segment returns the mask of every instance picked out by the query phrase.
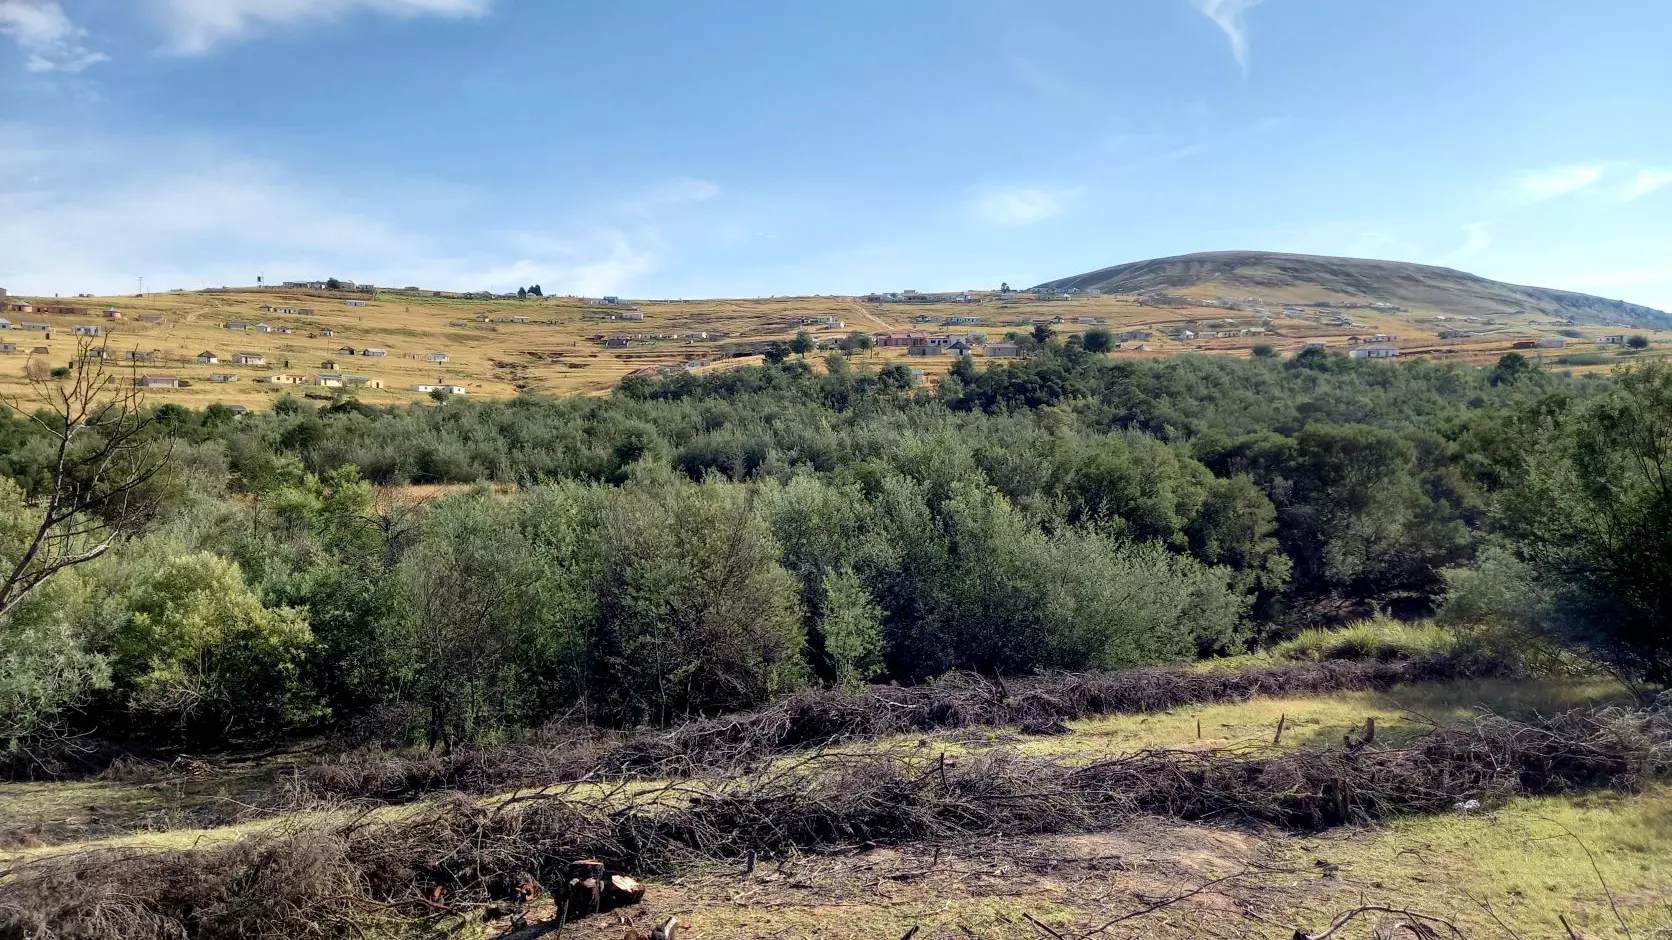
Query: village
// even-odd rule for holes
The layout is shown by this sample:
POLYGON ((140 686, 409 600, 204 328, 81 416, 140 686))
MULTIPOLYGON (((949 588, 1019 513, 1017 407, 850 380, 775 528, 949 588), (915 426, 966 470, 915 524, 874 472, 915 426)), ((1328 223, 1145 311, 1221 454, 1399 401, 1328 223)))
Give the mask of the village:
POLYGON ((922 292, 912 289, 864 295, 682 301, 571 297, 381 288, 335 280, 290 282, 278 287, 177 292, 122 298, 24 298, 0 294, 0 354, 22 358, 17 368, 0 370, 0 391, 94 357, 126 365, 138 386, 202 403, 219 402, 242 412, 286 393, 328 401, 347 395, 383 403, 463 395, 502 397, 526 391, 604 393, 626 378, 730 368, 779 356, 840 351, 877 366, 901 360, 922 383, 935 384, 959 356, 1002 362, 1027 356, 1040 329, 1074 344, 1087 340, 1112 356, 1221 355, 1295 355, 1316 350, 1375 360, 1413 356, 1482 364, 1515 350, 1579 370, 1601 368, 1666 343, 1670 337, 1555 321, 1534 315, 1482 317, 1367 300, 1153 293, 1119 296, 1064 290, 922 292))

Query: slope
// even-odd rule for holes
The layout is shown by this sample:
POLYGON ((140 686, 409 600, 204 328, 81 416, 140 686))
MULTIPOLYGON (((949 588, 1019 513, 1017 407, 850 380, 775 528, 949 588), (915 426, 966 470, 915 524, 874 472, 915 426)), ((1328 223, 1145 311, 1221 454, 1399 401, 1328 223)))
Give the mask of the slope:
POLYGON ((1190 254, 1120 265, 1043 284, 1042 289, 1094 291, 1109 294, 1141 294, 1204 290, 1244 292, 1285 303, 1347 302, 1397 304, 1483 317, 1522 314, 1542 315, 1576 324, 1613 325, 1660 329, 1672 327, 1672 315, 1649 307, 1572 292, 1509 284, 1446 268, 1390 261, 1245 251, 1190 254))

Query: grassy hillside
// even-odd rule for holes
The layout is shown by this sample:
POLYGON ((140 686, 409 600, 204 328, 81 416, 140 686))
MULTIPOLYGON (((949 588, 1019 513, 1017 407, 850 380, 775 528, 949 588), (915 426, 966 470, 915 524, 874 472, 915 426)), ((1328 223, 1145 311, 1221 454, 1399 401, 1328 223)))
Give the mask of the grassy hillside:
MULTIPOLYGON (((348 306, 349 295, 332 292, 247 289, 71 299, 8 298, 10 302, 77 306, 85 315, 7 311, 14 328, 0 335, 18 351, 0 354, 0 394, 22 393, 28 359, 63 367, 75 357, 74 324, 97 323, 114 334, 100 340, 119 358, 136 349, 156 356, 133 365, 138 374, 171 373, 191 383, 190 388, 154 390, 153 399, 200 406, 216 401, 262 408, 281 394, 327 391, 309 383, 334 360, 336 371, 372 377, 386 387, 355 392, 371 404, 422 399, 414 384, 455 384, 474 397, 509 397, 524 388, 556 393, 601 393, 635 370, 707 362, 698 368, 723 368, 760 360, 758 355, 731 356, 737 345, 788 339, 803 328, 828 341, 856 331, 918 330, 939 333, 984 333, 991 341, 1046 321, 1064 335, 1103 326, 1115 332, 1148 331, 1123 342, 1114 356, 1153 357, 1191 352, 1245 357, 1260 342, 1290 354, 1315 341, 1345 351, 1350 336, 1385 333, 1397 336, 1403 353, 1485 364, 1513 347, 1568 329, 1567 348, 1529 353, 1551 361, 1577 355, 1574 367, 1604 370, 1640 354, 1598 341, 1618 328, 1593 326, 1576 329, 1542 314, 1495 315, 1462 322, 1457 306, 1439 302, 1409 305, 1404 309, 1282 309, 1317 297, 1314 288, 1295 285, 1265 289, 1260 303, 1157 306, 1133 296, 1078 295, 1049 301, 1031 293, 977 294, 973 303, 868 302, 862 298, 833 296, 640 302, 603 307, 575 298, 481 300, 419 292, 383 292, 362 306, 348 306), (263 353, 266 365, 235 365, 230 358, 239 350, 263 353), (387 349, 383 359, 342 354, 343 347, 387 349), (263 385, 257 380, 283 374, 300 378, 298 386, 263 385), (625 348, 606 347, 600 338, 611 333, 632 336, 625 348), (292 328, 289 334, 254 332, 257 322, 292 328), (312 309, 309 315, 262 310, 262 306, 312 309), (46 333, 19 329, 24 321, 51 324, 46 333), (235 384, 212 383, 214 373, 236 373, 235 384), (1466 328, 1468 337, 1441 339, 1441 331, 1466 328), (820 316, 836 317, 841 326, 802 322, 820 316), (197 363, 202 351, 215 352, 220 364, 197 363), (228 331, 226 321, 246 321, 253 329, 228 331), (949 317, 976 317, 974 324, 945 324, 949 317), (604 319, 638 311, 643 320, 604 319), (447 355, 444 364, 424 358, 431 351, 447 355), (142 315, 161 315, 162 323, 141 321, 142 315), (105 319, 108 307, 115 307, 121 319, 105 319), (37 345, 50 352, 30 356, 37 345)), ((908 362, 934 381, 952 362, 951 356, 908 356, 906 348, 892 347, 864 354, 866 364, 908 362)), ((1222 294, 1246 295, 1242 284, 1205 281, 1183 296, 1206 302, 1222 294)), ((1672 333, 1644 331, 1658 343, 1672 342, 1672 333)))
POLYGON ((1533 315, 1580 324, 1672 329, 1672 315, 1648 307, 1572 292, 1509 284, 1446 268, 1389 261, 1244 251, 1202 253, 1124 264, 1048 283, 1043 287, 1120 294, 1183 292, 1196 297, 1216 288, 1237 296, 1252 294, 1267 302, 1377 302, 1451 312, 1456 315, 1487 317, 1533 315))

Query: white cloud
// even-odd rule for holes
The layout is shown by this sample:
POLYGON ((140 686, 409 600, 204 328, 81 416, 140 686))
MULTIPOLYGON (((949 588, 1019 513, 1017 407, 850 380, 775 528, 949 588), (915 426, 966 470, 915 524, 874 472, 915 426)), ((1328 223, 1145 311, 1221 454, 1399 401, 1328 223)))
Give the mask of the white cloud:
POLYGON ((487 13, 496 0, 153 0, 158 6, 163 28, 167 34, 169 49, 184 54, 200 54, 220 43, 248 38, 266 28, 284 27, 310 21, 329 21, 354 13, 368 12, 400 17, 433 16, 456 18, 481 16, 487 13))
POLYGON ((1006 227, 1021 227, 1035 224, 1060 215, 1064 210, 1064 192, 1029 186, 1012 186, 988 189, 978 194, 973 207, 975 215, 988 224, 1006 227))
POLYGON ((582 226, 559 222, 538 230, 495 231, 491 219, 545 216, 528 208, 494 205, 480 192, 463 199, 455 187, 405 182, 386 195, 292 176, 281 168, 208 146, 153 140, 91 138, 57 141, 51 146, 21 144, 40 137, 26 128, 0 126, 0 243, 0 283, 21 294, 130 292, 141 275, 155 289, 254 284, 258 273, 277 280, 337 275, 374 283, 503 290, 539 283, 551 293, 629 293, 638 280, 659 270, 673 250, 653 213, 630 214, 625 209, 666 187, 653 187, 599 212, 601 224, 582 226))
POLYGON ((1450 263, 1459 262, 1484 252, 1495 243, 1489 230, 1490 223, 1482 222, 1474 222, 1462 226, 1465 237, 1464 244, 1449 254, 1446 259, 1450 263))
POLYGON ((71 21, 57 0, 0 0, 0 33, 13 39, 26 57, 25 68, 33 72, 55 72, 78 73, 96 64, 110 60, 107 55, 92 50, 82 43, 86 33, 71 21))
POLYGON ((1649 195, 1672 183, 1672 171, 1657 169, 1643 169, 1638 171, 1634 179, 1627 186, 1621 195, 1622 201, 1632 201, 1649 195))
POLYGON ((1602 165, 1575 165, 1547 169, 1525 173, 1516 180, 1515 188, 1522 199, 1531 202, 1541 202, 1561 197, 1587 189, 1601 181, 1607 169, 1602 165))
POLYGON ((1250 49, 1244 16, 1247 11, 1258 5, 1263 0, 1189 0, 1193 7, 1206 16, 1223 31, 1229 40, 1233 55, 1241 68, 1246 72, 1249 67, 1250 49))

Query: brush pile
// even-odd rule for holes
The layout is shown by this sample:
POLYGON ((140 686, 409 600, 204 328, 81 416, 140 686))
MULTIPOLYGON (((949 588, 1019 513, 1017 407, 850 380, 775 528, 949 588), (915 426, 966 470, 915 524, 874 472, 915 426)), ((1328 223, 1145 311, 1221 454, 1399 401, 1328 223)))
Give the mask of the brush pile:
POLYGON ((854 691, 808 690, 746 714, 689 722, 667 733, 605 737, 592 730, 553 729, 536 742, 418 757, 359 754, 300 770, 302 785, 318 795, 399 801, 442 790, 484 794, 569 780, 671 779, 736 773, 783 754, 896 735, 979 726, 1049 727, 1064 720, 1112 714, 1157 712, 1188 705, 1246 701, 1257 696, 1291 696, 1392 688, 1399 685, 1505 675, 1510 668, 1500 661, 1466 653, 1395 663, 1327 661, 1206 672, 1181 668, 1143 669, 1101 674, 1057 674, 1001 681, 960 673, 928 685, 913 687, 876 686, 854 691))
POLYGON ((48 940, 188 938, 207 940, 371 933, 370 926, 477 916, 496 904, 504 912, 531 883, 573 895, 575 859, 617 870, 666 875, 705 859, 781 857, 793 852, 856 853, 883 844, 1112 829, 1147 814, 1311 830, 1405 813, 1438 812, 1471 798, 1493 805, 1513 795, 1558 793, 1600 787, 1628 789, 1672 774, 1672 695, 1649 707, 1575 712, 1531 724, 1488 717, 1396 749, 1360 746, 1295 750, 1148 751, 1086 765, 1031 758, 1006 749, 953 761, 919 747, 864 754, 821 752, 778 761, 748 777, 708 782, 671 782, 651 788, 623 783, 604 793, 578 788, 528 794, 490 805, 455 795, 398 822, 336 822, 197 851, 99 853, 29 862, 0 881, 0 937, 48 940))

